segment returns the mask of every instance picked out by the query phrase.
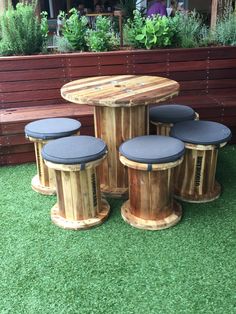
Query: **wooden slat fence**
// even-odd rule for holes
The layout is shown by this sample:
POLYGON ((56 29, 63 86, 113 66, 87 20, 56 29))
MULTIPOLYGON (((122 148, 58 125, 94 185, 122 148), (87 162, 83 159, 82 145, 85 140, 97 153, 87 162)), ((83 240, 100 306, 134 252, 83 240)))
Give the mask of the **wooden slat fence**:
POLYGON ((94 134, 93 125, 93 108, 86 106, 77 106, 66 102, 60 95, 60 88, 69 81, 85 77, 101 75, 135 74, 156 75, 167 77, 176 80, 180 83, 180 95, 169 102, 186 104, 193 108, 200 114, 200 118, 221 122, 230 127, 233 133, 233 142, 236 142, 236 47, 210 47, 212 48, 148 50, 129 50, 100 53, 82 53, 28 56, 0 57, 0 165, 26 162, 34 160, 33 146, 24 137, 24 126, 34 120, 50 117, 72 117, 80 120, 82 124, 82 134, 94 134))

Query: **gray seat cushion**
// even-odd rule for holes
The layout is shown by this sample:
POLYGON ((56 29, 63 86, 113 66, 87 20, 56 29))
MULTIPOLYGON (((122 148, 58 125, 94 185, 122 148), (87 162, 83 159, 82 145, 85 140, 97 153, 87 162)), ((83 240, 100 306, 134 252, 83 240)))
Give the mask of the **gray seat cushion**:
POLYGON ((149 113, 150 121, 157 122, 167 123, 171 123, 174 124, 178 122, 190 120, 194 120, 195 116, 195 111, 190 107, 183 105, 175 104, 171 104, 169 105, 163 105, 150 108, 149 113))
POLYGON ((44 140, 60 138, 60 137, 64 137, 76 134, 79 130, 81 127, 81 123, 78 121, 74 119, 66 118, 51 118, 47 119, 43 119, 35 121, 30 123, 25 126, 25 132, 26 136, 44 140))
POLYGON ((202 145, 215 145, 229 141, 231 137, 231 133, 230 129, 222 124, 216 122, 199 120, 201 121, 187 121, 178 123, 174 125, 170 133, 170 136, 177 138, 187 143, 197 144, 202 145))
POLYGON ((82 164, 99 159, 105 155, 107 151, 107 147, 105 143, 100 139, 90 136, 72 136, 70 137, 66 137, 50 141, 43 147, 42 152, 42 157, 46 160, 54 163, 63 164, 82 164))
POLYGON ((151 135, 149 136, 142 136, 131 139, 125 142, 121 145, 119 150, 121 154, 130 160, 142 163, 152 164, 165 163, 172 162, 178 160, 184 153, 184 144, 182 141, 166 136, 151 135))

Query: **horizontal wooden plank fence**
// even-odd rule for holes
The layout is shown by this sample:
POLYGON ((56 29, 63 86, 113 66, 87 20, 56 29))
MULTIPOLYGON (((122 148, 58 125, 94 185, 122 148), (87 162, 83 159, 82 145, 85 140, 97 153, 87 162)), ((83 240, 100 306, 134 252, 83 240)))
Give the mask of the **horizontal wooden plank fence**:
POLYGON ((34 161, 33 145, 24 137, 24 128, 27 123, 41 118, 56 117, 72 117, 80 120, 82 124, 82 134, 94 134, 93 123, 93 111, 92 107, 74 105, 67 102, 60 96, 60 89, 65 83, 78 78, 100 75, 134 74, 157 75, 166 77, 176 80, 180 83, 180 95, 169 102, 189 105, 199 113, 201 119, 207 119, 223 123, 230 127, 233 133, 233 142, 236 142, 236 47, 211 47, 211 48, 147 50, 131 50, 100 53, 83 53, 4 57, 0 57, 0 165, 20 163, 34 161))

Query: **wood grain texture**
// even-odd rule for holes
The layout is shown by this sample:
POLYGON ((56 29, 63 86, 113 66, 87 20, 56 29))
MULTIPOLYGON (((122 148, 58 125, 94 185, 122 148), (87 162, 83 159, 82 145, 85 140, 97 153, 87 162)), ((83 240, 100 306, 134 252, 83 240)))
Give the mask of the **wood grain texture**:
MULTIPOLYGON (((215 181, 215 176, 217 163, 218 147, 214 145, 195 145, 186 143, 185 146, 186 149, 183 163, 178 166, 175 170, 175 197, 182 200, 187 202, 200 203, 212 201, 216 199, 220 196, 221 189, 219 183, 215 181)), ((221 145, 222 147, 225 143, 221 145)))
POLYGON ((60 87, 72 80, 99 75, 107 75, 111 74, 118 75, 145 75, 149 74, 162 76, 177 81, 180 85, 180 96, 172 98, 171 102, 189 105, 201 115, 201 119, 210 120, 223 123, 231 128, 233 135, 231 143, 236 143, 236 119, 234 118, 236 110, 236 96, 234 92, 236 88, 236 47, 203 47, 191 49, 157 49, 149 51, 145 50, 135 50, 115 51, 99 53, 79 53, 1 57, 0 62, 0 133, 7 135, 7 138, 0 139, 4 152, 0 157, 0 164, 10 164, 26 162, 35 160, 31 150, 24 153, 18 148, 22 145, 26 145, 22 137, 14 137, 19 134, 23 135, 23 125, 35 120, 35 111, 41 118, 56 117, 69 117, 82 119, 82 134, 93 134, 93 124, 92 107, 87 109, 87 120, 85 120, 85 109, 81 106, 76 106, 66 103, 60 94, 60 87), (5 154, 8 149, 9 153, 5 154))
POLYGON ((121 107, 131 107, 141 105, 147 105, 157 103, 170 97, 178 94, 179 85, 176 81, 170 80, 166 78, 153 76, 122 75, 118 75, 114 76, 109 76, 95 77, 74 81, 65 85, 61 89, 61 94, 63 98, 77 104, 86 104, 96 106, 121 107))
POLYGON ((87 104, 95 106, 95 135, 104 140, 108 147, 108 157, 103 163, 100 168, 101 188, 103 193, 117 197, 127 196, 128 188, 128 179, 126 170, 119 161, 119 155, 118 150, 122 142, 134 137, 144 135, 148 133, 148 122, 147 105, 151 103, 156 103, 159 101, 177 94, 179 86, 177 82, 160 77, 125 75, 119 75, 117 76, 107 76, 87 78, 74 81, 63 86, 61 90, 61 94, 65 99, 77 104, 87 104))
POLYGON ((50 169, 46 166, 42 157, 41 152, 43 147, 48 141, 39 140, 31 137, 27 138, 32 142, 34 143, 36 161, 37 171, 37 175, 32 178, 31 185, 33 190, 41 194, 46 195, 52 195, 56 193, 55 181, 54 174, 51 169, 50 169))
POLYGON ((134 137, 147 134, 148 116, 148 111, 146 106, 139 106, 135 107, 95 107, 95 134, 98 138, 102 138, 108 146, 108 157, 102 164, 100 168, 100 179, 102 192, 106 195, 110 195, 114 197, 127 197, 128 187, 128 177, 127 172, 119 160, 119 154, 118 150, 120 145, 125 141, 134 137))
POLYGON ((137 162, 131 161, 123 156, 121 156, 120 161, 128 167, 129 183, 129 199, 122 207, 122 216, 124 220, 133 226, 138 228, 152 230, 158 230, 170 227, 176 224, 181 218, 182 211, 181 210, 181 206, 174 202, 173 198, 174 184, 174 174, 173 170, 182 160, 171 163, 171 167, 166 163, 162 170, 162 164, 152 165, 152 171, 147 171, 148 165, 139 163, 137 162))
POLYGON ((86 164, 84 169, 81 171, 81 165, 67 165, 53 164, 55 163, 45 161, 46 165, 54 171, 56 180, 57 200, 57 204, 51 209, 51 218, 54 223, 60 227, 67 229, 77 230, 90 228, 103 222, 107 217, 110 210, 110 206, 106 201, 101 199, 100 185, 99 183, 98 166, 104 158, 86 164))

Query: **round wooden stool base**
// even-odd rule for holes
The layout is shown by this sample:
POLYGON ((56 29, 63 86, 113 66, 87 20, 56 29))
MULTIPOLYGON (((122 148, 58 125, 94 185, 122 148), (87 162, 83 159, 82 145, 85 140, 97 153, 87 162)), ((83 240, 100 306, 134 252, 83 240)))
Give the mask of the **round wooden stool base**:
POLYGON ((175 194, 174 197, 179 200, 186 202, 193 203, 204 203, 213 201, 219 198, 219 197, 221 193, 221 186, 216 180, 215 184, 214 191, 210 193, 203 195, 179 195, 175 194))
POLYGON ((32 178, 31 185, 33 190, 41 194, 46 195, 52 195, 56 194, 56 188, 52 187, 45 186, 40 183, 39 177, 40 176, 36 175, 32 178))
POLYGON ((125 199, 129 198, 128 197, 128 187, 126 188, 112 188, 104 185, 100 185, 102 195, 105 197, 115 198, 120 199, 120 198, 125 199))
POLYGON ((105 221, 109 214, 110 210, 110 206, 107 202, 106 200, 102 199, 101 204, 101 212, 95 217, 87 219, 74 221, 70 220, 67 219, 59 215, 59 211, 58 204, 56 204, 52 207, 51 212, 51 219, 53 223, 60 227, 65 229, 76 230, 87 229, 103 223, 105 221))
POLYGON ((182 216, 182 207, 178 202, 174 201, 173 208, 173 213, 169 216, 163 219, 155 220, 148 220, 140 218, 131 214, 130 209, 130 205, 129 200, 125 202, 121 208, 121 213, 122 217, 126 222, 132 226, 140 229, 153 230, 160 230, 168 228, 177 224, 180 220, 182 216))

